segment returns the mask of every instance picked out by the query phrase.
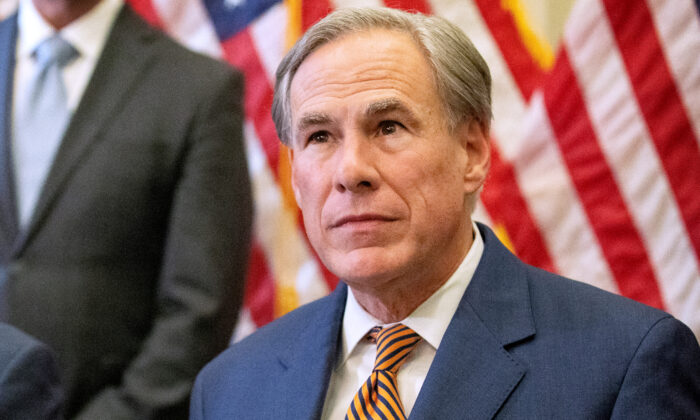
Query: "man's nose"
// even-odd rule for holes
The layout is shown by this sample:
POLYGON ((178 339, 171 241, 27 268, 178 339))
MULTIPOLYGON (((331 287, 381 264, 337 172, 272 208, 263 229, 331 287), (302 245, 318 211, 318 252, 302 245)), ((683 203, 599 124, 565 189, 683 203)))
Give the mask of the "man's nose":
POLYGON ((340 155, 338 161, 338 165, 335 172, 335 178, 334 183, 337 190, 341 192, 349 191, 354 192, 370 191, 376 189, 379 184, 379 176, 376 165, 376 151, 367 139, 360 135, 352 134, 343 139, 342 147, 337 151, 340 155))

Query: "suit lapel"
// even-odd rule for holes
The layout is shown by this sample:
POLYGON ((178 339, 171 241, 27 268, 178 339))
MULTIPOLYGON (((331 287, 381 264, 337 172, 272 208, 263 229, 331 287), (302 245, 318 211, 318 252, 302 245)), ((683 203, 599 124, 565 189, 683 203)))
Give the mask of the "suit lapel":
POLYGON ((444 336, 411 414, 410 418, 473 419, 492 419, 526 373, 526 366, 508 352, 508 347, 533 335, 535 331, 531 310, 526 272, 522 263, 503 247, 490 230, 480 225, 485 245, 484 253, 472 280, 444 336))
POLYGON ((279 377, 278 392, 275 397, 282 396, 284 403, 274 408, 279 411, 275 418, 304 419, 317 419, 321 416, 330 377, 338 355, 343 315, 347 293, 347 288, 344 284, 340 284, 330 296, 322 309, 315 311, 316 318, 308 320, 308 328, 287 348, 281 350, 279 354, 279 361, 284 371, 279 377))
POLYGON ((46 180, 27 229, 23 232, 16 245, 15 253, 20 253, 46 216, 50 207, 76 168, 88 153, 91 147, 100 139, 111 121, 130 96, 130 92, 146 69, 156 53, 150 46, 156 35, 155 31, 137 18, 126 5, 119 14, 79 105, 70 122, 46 180))
POLYGON ((0 23, 0 256, 7 256, 18 233, 18 227, 11 154, 11 147, 12 94, 14 81, 14 69, 17 29, 17 14, 5 20, 0 23))

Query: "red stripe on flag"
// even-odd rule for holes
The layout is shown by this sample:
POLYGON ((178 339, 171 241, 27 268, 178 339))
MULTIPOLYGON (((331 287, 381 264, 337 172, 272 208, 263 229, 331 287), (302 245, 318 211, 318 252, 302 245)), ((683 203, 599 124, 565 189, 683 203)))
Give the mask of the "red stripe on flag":
POLYGON ((512 165, 502 159, 495 144, 491 149, 491 166, 486 185, 481 195, 481 199, 494 224, 504 226, 506 230, 517 255, 526 262, 549 271, 556 271, 554 264, 539 230, 532 217, 528 205, 520 191, 512 165))
POLYGON ((259 327, 273 320, 274 318, 275 286, 274 279, 268 267, 265 255, 258 242, 253 241, 252 245, 245 291, 244 304, 249 310, 254 323, 259 327))
MULTIPOLYGON (((556 271, 553 261, 539 229, 532 216, 528 205, 519 187, 512 165, 501 158, 497 148, 492 146, 492 159, 488 183, 493 183, 493 188, 485 187, 481 197, 482 201, 494 223, 505 227, 517 255, 528 263, 550 271, 556 271)), ((535 90, 539 88, 546 74, 535 61, 523 42, 511 13, 501 7, 499 2, 484 0, 474 0, 508 67, 523 97, 528 101, 535 90)))
POLYGON ((301 0, 301 15, 302 33, 333 10, 329 0, 316 0, 312 1, 308 0, 301 0))
POLYGON ((425 14, 429 14, 432 12, 430 6, 428 2, 424 0, 385 0, 384 4, 388 7, 405 10, 412 12, 419 12, 425 14))
POLYGON ((544 98, 549 117, 561 152, 591 225, 596 235, 622 295, 658 308, 663 309, 663 304, 658 285, 644 244, 636 228, 597 140, 592 124, 586 111, 584 100, 566 50, 562 48, 544 91, 544 98))
POLYGON ((248 28, 222 43, 223 51, 226 59, 232 64, 242 70, 245 78, 245 113, 248 120, 252 121, 263 149, 267 157, 269 165, 276 177, 278 173, 279 153, 279 142, 270 113, 273 96, 273 89, 267 78, 265 69, 259 58, 252 38, 248 28))
POLYGON ((540 87, 545 74, 535 61, 523 42, 511 13, 501 7, 501 1, 485 0, 475 0, 476 5, 478 6, 491 34, 498 45, 514 79, 524 98, 529 99, 534 91, 540 87))
POLYGON ((150 24, 154 26, 159 28, 163 28, 163 23, 151 0, 127 0, 127 3, 131 6, 133 10, 143 18, 150 24))
POLYGON ((700 147, 694 133, 674 80, 666 62, 663 50, 655 31, 652 17, 645 2, 623 2, 606 0, 604 3, 640 108, 643 114, 677 202, 684 222, 697 257, 700 261, 700 147))
MULTIPOLYGON (((271 169, 278 178, 280 145, 270 113, 273 95, 273 89, 267 77, 254 45, 250 33, 247 29, 221 44, 226 58, 229 62, 243 71, 245 78, 245 107, 246 119, 252 120, 271 169)), ((337 277, 328 271, 316 256, 327 284, 332 288, 337 284, 337 277)), ((303 231, 303 225, 300 221, 299 226, 303 231)), ((304 237, 308 244, 308 238, 304 233, 304 237)))

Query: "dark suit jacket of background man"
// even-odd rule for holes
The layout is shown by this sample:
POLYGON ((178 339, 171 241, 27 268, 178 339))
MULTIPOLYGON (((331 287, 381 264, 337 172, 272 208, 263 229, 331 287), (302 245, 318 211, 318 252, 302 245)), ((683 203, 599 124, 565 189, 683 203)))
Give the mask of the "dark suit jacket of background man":
POLYGON ((61 418, 62 391, 60 384, 58 369, 53 353, 46 346, 30 336, 7 324, 0 323, 0 419, 7 420, 53 420, 61 418))
MULTIPOLYGON (((485 247, 482 258, 439 347, 409 418, 414 419, 631 419, 698 418, 700 414, 700 348, 690 329, 666 313, 578 282, 571 281, 524 264, 510 253, 487 227, 480 225, 485 247)), ((191 419, 315 419, 320 418, 330 375, 340 351, 342 320, 348 288, 342 283, 331 295, 305 306, 270 324, 217 357, 199 374, 192 397, 191 419)))
MULTIPOLYGON (((9 322, 42 340, 57 352, 67 393, 67 417, 71 417, 84 410, 85 417, 107 419, 119 415, 129 418, 149 418, 149 413, 167 419, 186 418, 190 388, 198 370, 227 345, 241 301, 252 215, 252 201, 242 138, 242 77, 226 65, 185 50, 139 19, 127 6, 120 13, 80 103, 65 134, 28 228, 9 241, 16 220, 8 189, 0 191, 0 276, 5 282, 9 322)), ((0 148, 8 147, 16 24, 16 15, 0 24, 0 148)), ((7 188, 8 171, 5 166, 0 177, 0 188, 7 188)))

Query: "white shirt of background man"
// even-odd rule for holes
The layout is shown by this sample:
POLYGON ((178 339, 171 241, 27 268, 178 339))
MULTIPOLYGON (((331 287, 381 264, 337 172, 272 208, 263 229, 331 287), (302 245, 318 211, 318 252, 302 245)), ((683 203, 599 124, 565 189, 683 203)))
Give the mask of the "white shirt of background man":
MULTIPOLYGON (((87 13, 60 30, 60 35, 78 51, 79 56, 63 68, 62 74, 67 96, 67 105, 72 114, 77 108, 101 54, 110 31, 123 4, 123 0, 103 0, 87 13)), ((43 19, 31 0, 20 0, 18 12, 18 32, 15 61, 13 100, 13 110, 21 109, 28 96, 33 78, 38 69, 32 54, 39 44, 56 33, 55 29, 43 19)), ((60 139, 49 145, 45 139, 35 139, 41 144, 18 144, 13 140, 12 148, 15 173, 22 171, 31 171, 40 175, 40 179, 46 178, 60 143, 60 139), (29 155, 26 150, 35 150, 38 146, 43 156, 29 161, 20 157, 29 155)), ((30 218, 39 195, 39 191, 35 191, 29 186, 19 184, 16 188, 17 198, 20 203, 20 225, 25 227, 30 218)))

